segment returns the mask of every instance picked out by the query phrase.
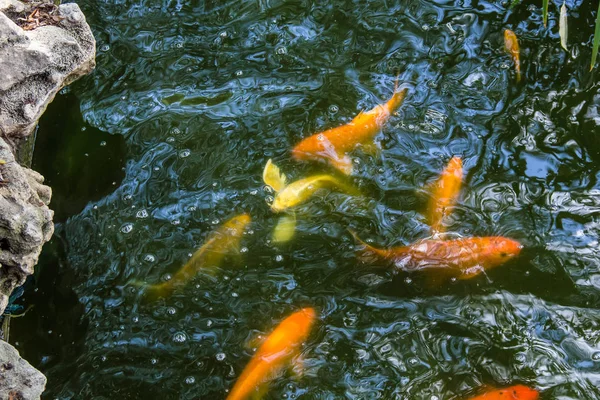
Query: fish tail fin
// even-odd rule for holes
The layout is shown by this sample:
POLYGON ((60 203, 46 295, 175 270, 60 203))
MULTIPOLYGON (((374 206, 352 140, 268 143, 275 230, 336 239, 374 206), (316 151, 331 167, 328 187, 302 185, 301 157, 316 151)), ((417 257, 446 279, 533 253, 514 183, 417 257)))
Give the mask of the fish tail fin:
POLYGON ((356 250, 357 251, 359 260, 366 264, 371 264, 378 261, 382 259, 384 255, 383 252, 385 251, 376 248, 363 241, 356 232, 349 228, 348 229, 349 233, 352 235, 356 242, 358 242, 359 246, 356 250))
POLYGON ((272 159, 269 159, 263 171, 263 180, 265 184, 273 188, 277 192, 281 191, 286 185, 287 178, 280 170, 272 161, 272 159))
POLYGON ((348 155, 344 154, 345 155, 336 155, 336 157, 329 157, 331 165, 344 174, 348 176, 352 174, 353 170, 352 160, 348 155))

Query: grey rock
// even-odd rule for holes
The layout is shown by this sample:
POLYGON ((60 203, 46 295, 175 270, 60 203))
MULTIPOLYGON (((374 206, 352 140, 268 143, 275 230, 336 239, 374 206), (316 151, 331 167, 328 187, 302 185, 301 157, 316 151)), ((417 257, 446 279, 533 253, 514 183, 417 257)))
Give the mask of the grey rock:
POLYGON ((24 283, 27 276, 32 274, 43 244, 51 238, 54 230, 53 219, 53 212, 47 207, 51 197, 51 189, 43 184, 43 178, 39 173, 23 167, 16 162, 9 146, 4 140, 0 139, 0 162, 6 162, 0 166, 0 263, 2 267, 0 271, 0 313, 6 307, 10 293, 16 287, 24 283))
POLYGON ((46 384, 46 377, 40 372, 31 366, 28 362, 21 358, 17 350, 12 346, 4 341, 0 341, 0 399, 4 400, 7 399, 24 399, 31 400, 40 398, 46 384))
POLYGON ((15 17, 20 12, 26 15, 22 10, 23 4, 15 0, 0 0, 0 76, 4 78, 0 82, 0 132, 13 148, 24 137, 31 135, 40 117, 59 90, 95 68, 95 40, 83 14, 77 4, 72 3, 59 5, 57 12, 61 19, 57 25, 40 26, 32 30, 22 30, 9 16, 15 17))

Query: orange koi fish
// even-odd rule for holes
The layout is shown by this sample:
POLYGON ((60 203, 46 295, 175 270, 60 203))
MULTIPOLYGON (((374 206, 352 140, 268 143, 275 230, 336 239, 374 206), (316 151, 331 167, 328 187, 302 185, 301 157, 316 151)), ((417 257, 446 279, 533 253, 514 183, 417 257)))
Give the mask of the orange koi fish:
POLYGON ((513 61, 515 65, 516 77, 517 82, 520 82, 521 78, 520 52, 520 50, 517 35, 511 30, 505 28, 504 35, 504 40, 505 48, 506 52, 512 56, 513 61))
POLYGON ((474 397, 469 400, 537 400, 539 397, 539 392, 536 390, 523 385, 516 385, 507 388, 501 389, 494 389, 475 397, 474 397))
POLYGON ((406 271, 418 271, 436 269, 442 269, 461 280, 473 278, 485 270, 501 265, 519 254, 522 248, 521 244, 514 240, 502 237, 474 237, 449 240, 428 239, 419 241, 410 245, 385 249, 378 249, 365 243, 353 234, 364 247, 362 251, 366 261, 374 261, 371 256, 391 262, 399 269, 406 271))
POLYGON ((219 266, 226 255, 233 252, 237 253, 239 250, 241 238, 247 226, 251 221, 251 217, 247 214, 242 214, 232 218, 224 223, 223 225, 210 235, 202 247, 196 251, 187 263, 173 275, 170 280, 157 284, 146 286, 144 296, 148 299, 153 299, 170 295, 177 287, 184 285, 202 269, 211 274, 219 266))
POLYGON ((297 160, 311 160, 315 159, 327 162, 348 176, 352 173, 352 162, 347 153, 353 150, 359 145, 366 145, 370 143, 388 120, 391 114, 402 105, 408 90, 406 88, 399 91, 395 91, 394 95, 385 103, 377 106, 369 111, 360 113, 350 123, 315 134, 303 140, 292 149, 292 156, 297 160))
POLYGON ((431 198, 427 210, 427 220, 431 227, 432 233, 443 233, 445 228, 442 224, 444 217, 449 214, 449 210, 456 202, 461 188, 463 172, 461 158, 455 156, 450 161, 438 180, 433 184, 431 198))
POLYGON ((291 362, 300 354, 300 346, 307 338, 316 319, 316 311, 312 308, 304 308, 288 317, 271 333, 257 351, 238 379, 226 400, 240 400, 258 397, 266 391, 268 381, 273 379, 281 369, 291 362))

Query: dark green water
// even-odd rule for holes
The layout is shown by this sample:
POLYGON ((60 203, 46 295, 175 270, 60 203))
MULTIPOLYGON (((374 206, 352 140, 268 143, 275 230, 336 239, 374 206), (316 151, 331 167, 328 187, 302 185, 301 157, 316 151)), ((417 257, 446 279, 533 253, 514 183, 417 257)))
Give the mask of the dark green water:
POLYGON ((566 1, 570 11, 570 53, 559 48, 557 2, 551 2, 549 28, 542 27, 541 2, 526 1, 511 12, 506 2, 469 0, 343 1, 279 1, 81 0, 81 5, 98 41, 97 70, 59 96, 41 121, 34 164, 54 188, 53 205, 57 211, 56 235, 45 248, 23 300, 35 306, 24 318, 13 320, 11 334, 22 354, 48 376, 47 399, 223 399, 253 354, 244 344, 255 335, 264 334, 299 307, 314 306, 321 316, 304 349, 306 373, 300 381, 286 374, 272 382, 267 398, 332 399, 463 399, 484 385, 503 386, 522 383, 539 389, 543 399, 600 399, 600 182, 600 95, 596 72, 588 73, 596 2, 566 1), (421 214, 426 203, 422 188, 436 178, 452 155, 464 157, 466 176, 460 201, 451 219, 450 230, 459 235, 505 235, 526 245, 520 257, 472 281, 449 282, 438 290, 426 289, 421 276, 371 271, 358 265, 349 226, 381 246, 407 244, 429 235, 421 214), (391 96, 396 74, 412 88, 404 105, 378 136, 384 150, 378 158, 355 152, 357 170, 353 180, 372 200, 359 202, 334 193, 318 197, 300 208, 299 233, 291 244, 277 248, 268 242, 276 219, 268 207, 261 172, 270 157, 293 179, 327 169, 323 165, 293 163, 288 150, 305 136, 344 123, 391 96), (243 237, 244 264, 237 268, 227 262, 214 281, 201 276, 166 301, 145 305, 126 283, 134 279, 154 282, 180 267, 218 224, 241 211, 253 215, 251 231, 243 237), (516 84, 511 61, 503 50, 503 29, 514 29, 521 41, 524 82, 516 84))

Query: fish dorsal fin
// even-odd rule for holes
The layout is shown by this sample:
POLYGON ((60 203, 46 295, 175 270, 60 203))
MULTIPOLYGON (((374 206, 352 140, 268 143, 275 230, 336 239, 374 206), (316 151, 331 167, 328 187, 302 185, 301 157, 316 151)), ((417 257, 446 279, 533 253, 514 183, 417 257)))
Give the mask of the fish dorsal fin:
POLYGON ((266 163, 263 173, 263 179, 264 183, 272 188, 277 192, 281 191, 286 185, 287 178, 273 162, 270 158, 266 163))
POLYGON ((278 244, 285 243, 292 239, 295 233, 296 227, 296 217, 295 212, 292 211, 288 214, 286 214, 281 217, 273 231, 272 237, 272 241, 278 244))

